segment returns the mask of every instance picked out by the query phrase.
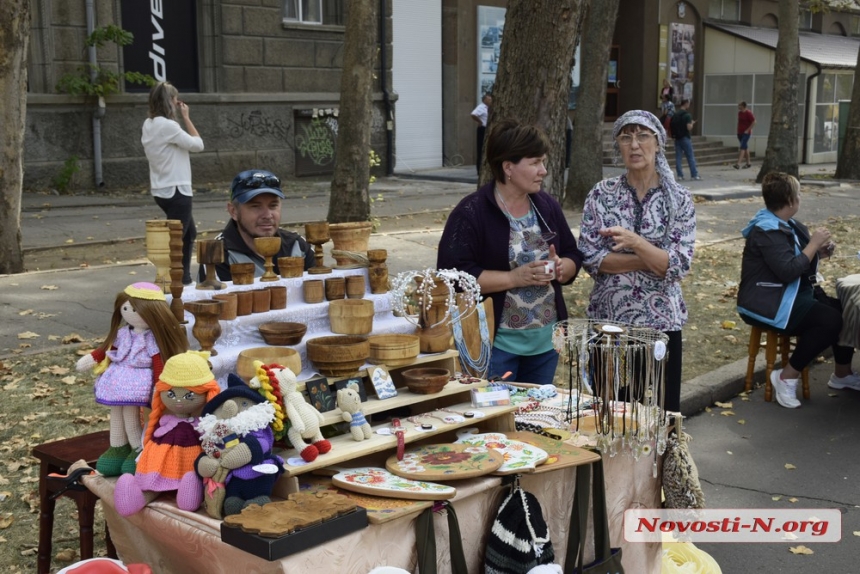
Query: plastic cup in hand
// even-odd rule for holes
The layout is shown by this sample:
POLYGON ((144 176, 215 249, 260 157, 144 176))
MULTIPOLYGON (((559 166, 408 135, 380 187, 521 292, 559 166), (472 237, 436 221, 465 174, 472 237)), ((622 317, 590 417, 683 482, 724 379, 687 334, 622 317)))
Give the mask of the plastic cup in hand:
POLYGON ((551 275, 551 280, 556 278, 555 274, 556 268, 556 262, 552 260, 547 260, 543 262, 544 264, 544 273, 551 275))

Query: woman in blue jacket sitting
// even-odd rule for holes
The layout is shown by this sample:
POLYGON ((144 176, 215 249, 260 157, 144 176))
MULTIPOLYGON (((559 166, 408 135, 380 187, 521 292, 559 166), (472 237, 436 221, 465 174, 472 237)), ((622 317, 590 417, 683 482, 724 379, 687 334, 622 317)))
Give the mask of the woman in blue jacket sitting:
POLYGON ((737 303, 740 316, 748 324, 798 336, 797 344, 786 366, 771 373, 771 382, 776 392, 777 403, 786 408, 798 408, 800 404, 796 397, 796 387, 801 371, 827 347, 832 346, 835 363, 834 373, 827 384, 830 388, 860 390, 860 378, 850 368, 854 349, 837 344, 842 325, 842 308, 838 299, 827 296, 817 283, 821 278, 818 272, 819 258, 831 256, 835 245, 827 228, 819 228, 810 234, 808 228, 794 218, 800 208, 799 181, 792 176, 782 173, 769 173, 762 182, 762 194, 766 208, 758 211, 743 232, 746 241, 743 253, 741 277, 737 303))

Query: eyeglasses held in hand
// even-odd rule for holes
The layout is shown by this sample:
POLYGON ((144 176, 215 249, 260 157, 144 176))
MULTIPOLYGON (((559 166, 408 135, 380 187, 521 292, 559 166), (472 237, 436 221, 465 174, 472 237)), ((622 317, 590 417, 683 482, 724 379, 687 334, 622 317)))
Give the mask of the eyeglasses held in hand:
POLYGON ((656 136, 649 132, 637 132, 635 136, 630 134, 622 134, 616 137, 616 141, 622 146, 631 146, 634 139, 641 145, 647 144, 652 142, 656 136))
POLYGON ((274 187, 279 188, 281 183, 279 177, 272 175, 267 175, 260 173, 256 173, 247 177, 241 182, 246 188, 255 189, 265 186, 266 187, 274 187))

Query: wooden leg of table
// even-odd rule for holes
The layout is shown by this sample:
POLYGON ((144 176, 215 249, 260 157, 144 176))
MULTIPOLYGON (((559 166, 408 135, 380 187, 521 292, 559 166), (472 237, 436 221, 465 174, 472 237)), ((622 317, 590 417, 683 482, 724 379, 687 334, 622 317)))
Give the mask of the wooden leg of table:
POLYGON ((98 499, 91 491, 87 490, 79 492, 74 496, 78 511, 79 521, 80 555, 81 560, 85 560, 93 557, 94 537, 93 529, 95 504, 98 499))
POLYGON ((40 465, 40 507, 39 530, 39 540, 37 562, 37 574, 47 574, 50 570, 52 554, 52 534, 56 501, 50 498, 47 487, 45 478, 54 469, 48 464, 43 461, 40 465))

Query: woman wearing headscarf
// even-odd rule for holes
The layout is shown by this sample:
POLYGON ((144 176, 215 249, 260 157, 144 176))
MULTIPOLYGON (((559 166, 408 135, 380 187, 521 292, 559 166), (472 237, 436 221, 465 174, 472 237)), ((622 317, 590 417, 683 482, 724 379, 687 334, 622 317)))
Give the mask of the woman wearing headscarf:
POLYGON ((542 188, 549 142, 545 133, 536 126, 523 124, 510 118, 493 122, 486 145, 486 157, 494 179, 463 199, 449 215, 438 249, 437 268, 462 270, 475 276, 483 293, 492 298, 496 330, 489 366, 488 377, 501 376, 510 371, 510 381, 546 384, 552 383, 559 357, 552 344, 553 324, 568 317, 561 288, 574 280, 581 266, 582 256, 558 202, 542 188), (545 265, 551 261, 555 269, 545 265))
POLYGON ((687 311, 681 291, 681 281, 690 270, 694 247, 696 228, 695 208, 689 190, 676 182, 665 156, 666 133, 658 118, 648 111, 632 110, 616 119, 613 132, 615 154, 621 156, 626 170, 624 174, 601 181, 589 192, 583 210, 579 245, 584 257, 583 266, 595 280, 586 314, 590 318, 649 328, 665 333, 668 337, 664 408, 668 411, 679 411, 682 364, 682 343, 681 330, 687 319, 687 311))

